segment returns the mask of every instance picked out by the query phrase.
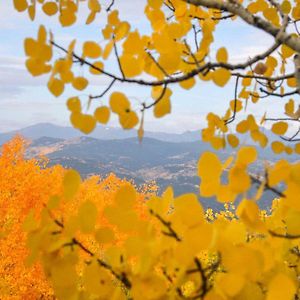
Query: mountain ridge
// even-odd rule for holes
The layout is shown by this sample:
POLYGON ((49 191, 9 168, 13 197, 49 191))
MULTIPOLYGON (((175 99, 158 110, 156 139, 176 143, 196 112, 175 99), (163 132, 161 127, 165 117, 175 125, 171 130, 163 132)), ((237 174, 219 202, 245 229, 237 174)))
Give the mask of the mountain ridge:
MULTIPOLYGON (((50 123, 40 123, 16 130, 0 133, 0 144, 5 143, 18 133, 26 138, 34 140, 43 137, 66 139, 74 138, 76 137, 87 136, 80 132, 72 127, 55 125, 50 123)), ((92 133, 88 135, 90 137, 104 140, 123 139, 137 137, 137 130, 132 130, 128 131, 120 128, 98 126, 92 133)), ((181 133, 173 133, 159 132, 145 131, 144 137, 154 138, 159 140, 168 141, 179 142, 194 141, 201 138, 200 130, 193 131, 188 131, 181 133)))

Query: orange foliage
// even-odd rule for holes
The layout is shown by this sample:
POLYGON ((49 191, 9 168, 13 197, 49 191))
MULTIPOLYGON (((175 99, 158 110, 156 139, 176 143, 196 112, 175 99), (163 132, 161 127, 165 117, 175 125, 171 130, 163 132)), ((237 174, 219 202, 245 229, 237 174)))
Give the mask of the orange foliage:
MULTIPOLYGON (((26 235, 22 228, 25 218, 34 207, 35 217, 39 219, 39 215, 51 195, 60 195, 62 191, 62 182, 65 171, 62 166, 47 167, 47 160, 25 159, 26 147, 26 141, 18 136, 3 146, 0 158, 0 272, 0 299, 54 299, 52 288, 45 278, 41 267, 38 263, 30 267, 26 266, 26 258, 29 253, 26 247, 26 235)), ((99 214, 98 223, 105 224, 106 220, 101 216, 104 208, 113 202, 113 196, 120 186, 130 183, 111 174, 102 180, 99 176, 90 177, 81 183, 80 190, 75 199, 65 204, 59 211, 59 215, 69 217, 76 213, 80 204, 89 199, 96 203, 99 214)), ((142 214, 142 202, 156 191, 155 186, 144 186, 138 196, 139 200, 135 208, 142 214)), ((122 239, 122 235, 114 229, 118 240, 122 239)))

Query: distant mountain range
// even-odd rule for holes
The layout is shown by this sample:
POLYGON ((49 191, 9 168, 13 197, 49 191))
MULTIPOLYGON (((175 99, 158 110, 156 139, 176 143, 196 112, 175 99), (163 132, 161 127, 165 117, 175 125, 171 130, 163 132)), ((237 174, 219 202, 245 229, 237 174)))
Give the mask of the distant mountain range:
MULTIPOLYGON (((99 128, 90 136, 96 136, 101 138, 83 136, 75 130, 69 127, 62 127, 50 124, 40 124, 22 129, 17 132, 13 132, 0 134, 0 143, 5 142, 17 133, 21 134, 32 141, 27 153, 29 157, 45 155, 50 159, 50 165, 60 164, 68 168, 75 168, 85 177, 94 174, 105 176, 112 172, 122 178, 133 179, 137 185, 151 181, 155 181, 159 187, 160 192, 170 185, 174 187, 175 194, 194 192, 198 193, 199 185, 199 178, 197 174, 197 162, 201 154, 205 151, 213 151, 209 145, 200 141, 200 131, 188 132, 181 134, 157 133, 150 132, 146 133, 142 143, 139 143, 135 132, 125 132, 121 129, 110 128, 106 129, 99 128)), ((263 149, 257 148, 260 153, 260 159, 250 168, 250 172, 254 174, 262 173, 265 161, 272 163, 278 158, 269 148, 263 149)), ((261 202, 262 207, 268 207, 275 196, 270 192, 266 192, 261 202)), ((205 206, 217 209, 221 206, 212 199, 201 199, 205 206)), ((234 152, 230 147, 218 152, 219 156, 223 161, 234 152)), ((298 156, 289 156, 289 160, 296 160, 298 156)), ((250 193, 256 192, 254 187, 250 193)), ((225 175, 222 181, 226 181, 225 175)))
MULTIPOLYGON (((76 129, 72 127, 68 127, 60 126, 49 123, 41 123, 34 125, 21 129, 3 133, 0 133, 0 144, 2 144, 9 140, 18 133, 29 139, 34 140, 43 137, 56 138, 63 139, 67 139, 85 136, 85 135, 76 129)), ((137 137, 137 132, 134 130, 124 130, 120 128, 98 126, 88 137, 95 138, 103 140, 124 139, 130 138, 137 137)), ((201 130, 195 131, 187 131, 183 133, 179 134, 173 133, 155 132, 147 131, 145 133, 145 137, 153 138, 164 141, 173 142, 189 142, 199 140, 201 136, 201 130)))

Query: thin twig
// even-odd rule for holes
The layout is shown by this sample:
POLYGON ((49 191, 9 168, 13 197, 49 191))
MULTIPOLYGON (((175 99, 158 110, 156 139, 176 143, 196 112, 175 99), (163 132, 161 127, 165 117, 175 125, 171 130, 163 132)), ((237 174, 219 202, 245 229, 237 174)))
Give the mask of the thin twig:
POLYGON ((116 81, 116 79, 113 79, 109 85, 100 95, 94 96, 90 96, 91 99, 102 98, 112 87, 116 81))
POLYGON ((119 68, 122 75, 122 78, 125 79, 125 75, 121 64, 119 56, 117 47, 114 36, 113 37, 113 43, 115 56, 116 56, 119 68))
POLYGON ((172 227, 172 223, 165 220, 158 214, 151 209, 150 210, 150 214, 152 215, 160 221, 168 230, 168 232, 164 232, 164 230, 162 233, 175 239, 176 241, 181 242, 182 240, 175 231, 172 227))

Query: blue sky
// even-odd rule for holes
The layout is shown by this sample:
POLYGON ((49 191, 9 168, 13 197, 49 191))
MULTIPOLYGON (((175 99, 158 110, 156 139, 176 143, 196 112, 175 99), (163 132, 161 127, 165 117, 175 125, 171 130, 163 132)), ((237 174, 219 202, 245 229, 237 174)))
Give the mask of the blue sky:
MULTIPOLYGON (((38 13, 35 22, 31 22, 25 13, 19 15, 13 8, 10 0, 2 0, 0 6, 0 105, 0 132, 12 130, 42 122, 49 122, 61 125, 69 125, 69 113, 66 108, 65 102, 69 95, 77 95, 76 91, 68 88, 62 96, 58 98, 53 97, 48 91, 46 85, 48 76, 33 78, 26 70, 24 66, 25 57, 23 50, 23 41, 25 37, 36 37, 38 25, 43 24, 54 33, 55 40, 66 46, 72 39, 76 38, 78 42, 95 38, 101 42, 101 29, 107 17, 102 12, 101 19, 89 27, 83 24, 87 13, 84 9, 79 16, 79 22, 71 28, 61 28, 55 18, 50 18, 38 13)), ((234 86, 232 82, 227 85, 225 89, 221 89, 210 83, 198 81, 197 85, 190 91, 183 90, 179 87, 173 89, 172 108, 172 114, 161 119, 153 119, 151 110, 147 112, 146 117, 145 129, 153 131, 180 132, 202 128, 206 125, 205 116, 210 111, 222 114, 226 109, 229 101, 233 99, 234 86)), ((214 58, 215 51, 222 46, 227 47, 231 61, 236 62, 244 60, 262 51, 272 44, 272 40, 262 32, 251 28, 243 23, 227 20, 216 32, 211 57, 214 58)), ((130 21, 134 27, 141 28, 145 33, 149 28, 149 24, 143 15, 144 1, 138 0, 130 0, 126 1, 116 0, 116 6, 120 8, 121 19, 130 21)), ((149 98, 150 92, 148 88, 124 84, 116 86, 117 89, 122 90, 137 104, 145 99, 149 98)), ((100 92, 104 89, 108 81, 103 76, 93 80, 91 86, 80 94, 85 100, 88 94, 100 92)), ((278 113, 277 109, 271 101, 280 101, 277 99, 260 101, 261 104, 253 107, 254 114, 260 116, 265 109, 270 111, 270 115, 278 113)), ((117 126, 117 121, 114 117, 108 126, 117 126)), ((111 70, 115 70, 115 64, 111 64, 111 70)), ((108 100, 104 98, 103 103, 108 100)), ((77 72, 84 72, 82 69, 77 72)))

